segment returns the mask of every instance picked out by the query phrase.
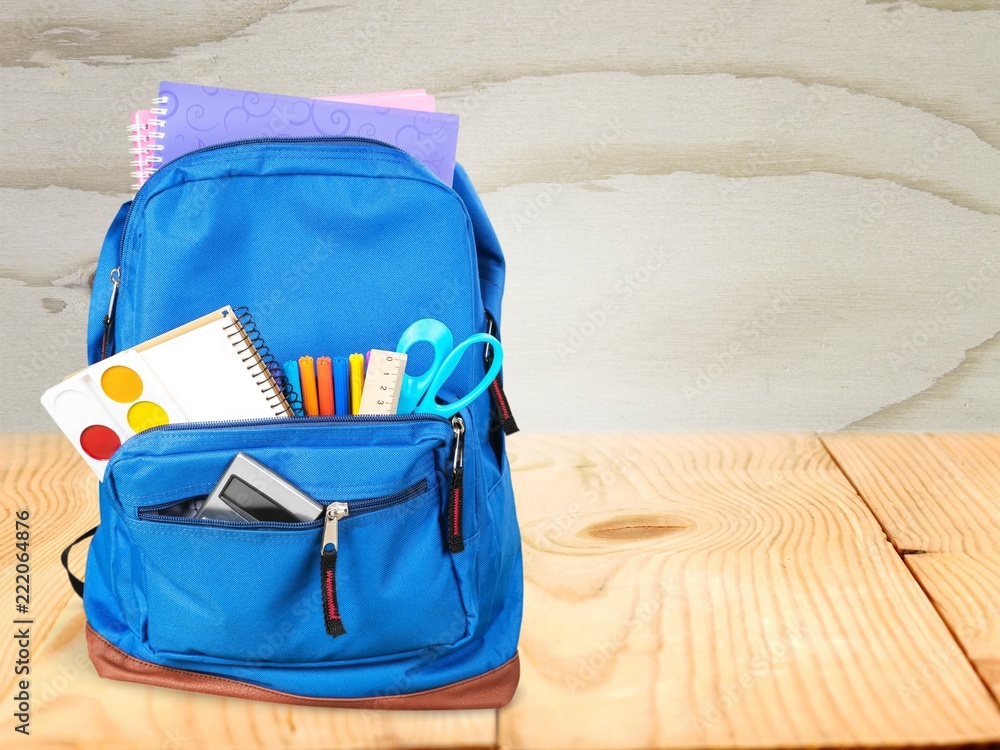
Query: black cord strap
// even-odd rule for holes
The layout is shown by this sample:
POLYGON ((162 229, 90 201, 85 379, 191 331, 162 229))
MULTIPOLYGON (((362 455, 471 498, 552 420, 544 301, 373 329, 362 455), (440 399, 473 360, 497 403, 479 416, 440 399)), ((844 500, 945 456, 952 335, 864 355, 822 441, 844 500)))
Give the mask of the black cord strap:
POLYGON ((70 571, 69 564, 69 557, 71 549, 78 544, 94 535, 98 527, 95 526, 84 533, 64 549, 61 555, 61 560, 62 564, 66 570, 71 585, 76 593, 82 598, 84 591, 84 581, 78 578, 70 571))

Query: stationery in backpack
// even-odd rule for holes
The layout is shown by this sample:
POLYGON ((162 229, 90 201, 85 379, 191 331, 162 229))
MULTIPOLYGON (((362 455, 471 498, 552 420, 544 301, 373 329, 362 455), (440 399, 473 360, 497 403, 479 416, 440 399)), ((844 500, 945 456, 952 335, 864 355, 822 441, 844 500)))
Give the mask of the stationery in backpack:
POLYGON ((163 134, 160 166, 197 149, 228 142, 265 137, 308 137, 327 136, 360 137, 384 142, 408 152, 420 161, 446 185, 451 186, 454 171, 459 119, 457 115, 270 94, 162 81, 152 111, 164 123, 159 129, 163 134))
POLYGON ((79 371, 45 392, 40 401, 100 479, 108 460, 126 438, 151 427, 181 422, 234 420, 292 415, 290 406, 268 367, 269 358, 246 314, 238 315, 228 306, 79 371))
POLYGON ((159 153, 160 147, 159 140, 162 136, 158 129, 161 121, 157 119, 150 109, 140 109, 132 112, 129 128, 130 153, 132 154, 133 177, 136 179, 132 189, 139 189, 155 170, 160 160, 159 153))
POLYGON ((436 100, 434 96, 426 93, 425 89, 409 89, 404 90, 353 95, 341 95, 316 98, 325 101, 335 101, 381 107, 387 107, 417 111, 436 112, 436 100))
MULTIPOLYGON (((107 464, 99 487, 100 525, 91 536, 85 583, 72 573, 71 586, 83 597, 88 651, 98 673, 106 678, 284 704, 363 709, 494 709, 509 703, 519 679, 517 648, 523 597, 521 543, 505 435, 514 430, 497 371, 498 349, 490 340, 471 340, 484 332, 498 339, 506 269, 501 246, 472 183, 457 164, 451 190, 408 153, 372 140, 274 137, 219 144, 161 164, 152 179, 116 215, 102 246, 91 297, 87 349, 91 364, 132 347, 235 299, 258 311, 276 355, 291 366, 280 381, 304 391, 309 375, 319 381, 314 360, 301 369, 295 355, 351 355, 347 369, 333 361, 333 385, 342 376, 356 414, 367 380, 362 353, 372 348, 392 354, 408 327, 432 310, 451 336, 414 338, 414 366, 445 354, 429 379, 417 374, 406 408, 377 413, 238 421, 186 423, 141 432, 124 441, 107 464), (226 469, 241 452, 326 508, 322 519, 217 521, 194 516, 215 487, 243 508, 253 506, 252 490, 274 497, 262 484, 230 485, 226 469), (467 401, 466 396, 496 374, 487 389, 467 401)), ((375 394, 389 384, 373 371, 375 394)))
MULTIPOLYGON (((162 160, 160 139, 165 135, 158 128, 163 124, 150 109, 142 109, 131 112, 130 137, 134 183, 132 188, 137 191, 157 168, 162 160)), ((434 112, 436 107, 435 97, 426 93, 424 89, 405 90, 343 96, 319 97, 322 101, 336 101, 373 106, 428 112, 434 112)))

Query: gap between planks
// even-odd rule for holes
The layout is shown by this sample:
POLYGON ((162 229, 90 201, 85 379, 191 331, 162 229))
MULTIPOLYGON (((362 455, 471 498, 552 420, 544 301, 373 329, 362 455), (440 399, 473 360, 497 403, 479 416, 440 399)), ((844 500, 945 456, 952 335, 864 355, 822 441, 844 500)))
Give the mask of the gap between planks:
POLYGON ((933 690, 902 690, 954 637, 888 539, 885 530, 815 434, 544 434, 510 444, 526 555, 526 627, 522 639, 522 687, 511 706, 501 710, 500 745, 511 748, 553 747, 562 740, 580 748, 856 746, 966 745, 998 738, 998 707, 965 656, 950 649, 933 690), (782 627, 802 621, 802 634, 770 669, 756 673, 755 646, 782 637, 782 627), (564 681, 578 661, 612 639, 615 646, 593 679, 582 674, 574 687, 564 681), (754 674, 753 687, 715 718, 704 712, 745 672, 754 674), (620 615, 640 612, 644 592, 659 605, 634 628, 618 632, 627 622, 620 615), (675 586, 660 600, 646 584, 668 580, 675 586))
POLYGON ((1000 702, 992 686, 981 671, 969 652, 968 648, 934 595, 911 563, 910 558, 916 555, 926 554, 925 550, 901 548, 895 539, 896 535, 889 529, 881 516, 852 477, 851 473, 847 471, 830 448, 824 434, 817 434, 817 438, 847 482, 853 487, 858 497, 867 508, 884 533, 888 542, 893 546, 915 582, 936 612, 953 640, 955 646, 969 664, 990 696, 1000 713, 1000 702))

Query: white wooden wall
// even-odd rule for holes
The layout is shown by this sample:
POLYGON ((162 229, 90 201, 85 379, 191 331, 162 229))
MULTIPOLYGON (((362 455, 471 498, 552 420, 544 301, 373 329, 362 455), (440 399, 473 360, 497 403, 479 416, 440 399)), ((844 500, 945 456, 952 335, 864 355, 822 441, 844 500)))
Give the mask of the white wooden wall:
POLYGON ((0 38, 0 293, 5 401, 0 430, 53 430, 37 399, 43 389, 83 364, 89 278, 104 232, 130 185, 125 126, 128 110, 148 102, 161 78, 310 96, 423 86, 439 96, 439 108, 462 115, 459 157, 478 186, 508 255, 509 272, 503 331, 508 350, 507 385, 518 421, 527 429, 858 429, 997 430, 1000 424, 1000 23, 1000 4, 983 0, 824 0, 632 2, 386 2, 143 0, 5 0, 0 38))

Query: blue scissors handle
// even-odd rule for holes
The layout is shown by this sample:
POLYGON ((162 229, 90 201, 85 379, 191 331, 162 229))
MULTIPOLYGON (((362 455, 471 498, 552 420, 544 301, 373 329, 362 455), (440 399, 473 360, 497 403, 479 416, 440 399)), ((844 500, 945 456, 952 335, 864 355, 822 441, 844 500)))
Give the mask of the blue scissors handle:
POLYGON ((430 344, 434 351, 434 361, 424 373, 414 376, 403 374, 397 413, 427 413, 450 417, 469 404, 489 387, 499 372, 503 357, 502 345, 496 338, 488 334, 474 334, 455 347, 452 333, 443 322, 433 319, 424 319, 414 322, 401 336, 396 350, 404 354, 415 344, 423 342, 430 344), (437 404, 437 394, 457 367, 465 352, 472 346, 479 343, 487 344, 493 348, 493 358, 486 376, 465 396, 450 404, 437 404))
POLYGON ((403 414, 413 413, 421 399, 426 393, 431 382, 453 347, 453 336, 449 328, 443 323, 435 319, 427 319, 417 320, 403 332, 396 350, 404 354, 417 343, 425 342, 431 345, 434 351, 434 361, 424 373, 414 376, 404 374, 396 413, 403 414))
POLYGON ((503 349, 499 340, 488 334, 481 333, 472 335, 464 340, 447 355, 428 386, 427 391, 415 409, 415 413, 435 414, 447 418, 452 416, 470 404, 489 387, 500 371, 503 358, 503 349), (453 402, 442 404, 437 402, 437 394, 457 367, 466 350, 477 343, 488 344, 493 347, 494 354, 492 363, 484 378, 465 396, 453 402))

